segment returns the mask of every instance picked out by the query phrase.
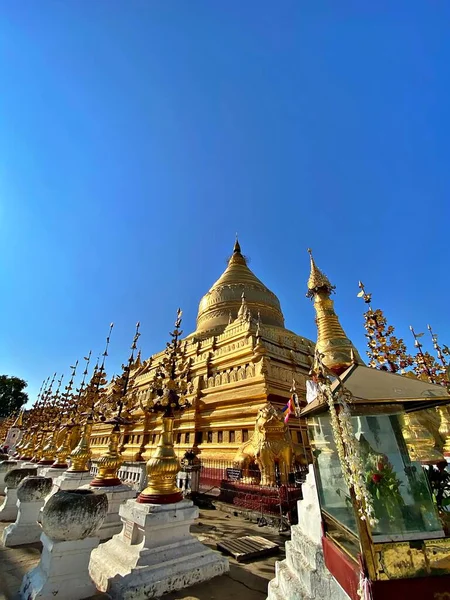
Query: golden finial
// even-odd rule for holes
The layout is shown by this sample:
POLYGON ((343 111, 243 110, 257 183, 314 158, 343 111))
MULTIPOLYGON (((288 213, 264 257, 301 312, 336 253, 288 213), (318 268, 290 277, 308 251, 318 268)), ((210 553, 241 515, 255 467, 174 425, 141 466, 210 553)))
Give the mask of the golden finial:
POLYGON ((134 381, 130 376, 132 367, 134 362, 134 353, 137 347, 137 342, 140 336, 139 329, 141 323, 137 322, 134 336, 131 347, 131 352, 127 364, 123 366, 123 371, 122 375, 116 378, 112 395, 112 401, 116 403, 117 412, 115 416, 104 423, 114 425, 109 437, 108 450, 101 456, 97 463, 98 467, 98 471, 97 475, 90 485, 94 487, 107 487, 113 485, 120 485, 120 480, 118 477, 118 471, 123 461, 119 448, 120 430, 120 426, 132 423, 122 416, 122 409, 130 410, 130 399, 127 404, 126 398, 127 394, 134 381))
POLYGON ((164 357, 152 385, 152 398, 144 409, 148 411, 162 413, 162 431, 158 445, 155 452, 147 464, 148 485, 138 497, 137 502, 143 503, 169 504, 182 500, 182 493, 176 483, 176 477, 181 467, 173 447, 173 426, 175 417, 191 405, 186 399, 188 387, 189 362, 185 359, 180 339, 181 312, 179 309, 177 317, 175 330, 170 333, 171 341, 167 343, 164 357))
POLYGON ((142 366, 141 353, 141 349, 139 349, 136 359, 133 364, 133 370, 136 370, 142 366))
MULTIPOLYGON (((132 382, 130 378, 132 368, 134 361, 134 353, 137 347, 137 342, 141 334, 139 333, 140 322, 137 322, 136 327, 135 333, 131 347, 131 352, 128 360, 128 364, 125 366, 123 376, 118 378, 121 384, 120 398, 119 396, 117 418, 121 418, 121 414, 124 404, 124 399, 132 382)), ((181 311, 182 310, 178 309, 178 316, 181 321, 181 311)))
POLYGON ((231 256, 228 260, 228 265, 238 265, 236 264, 245 265, 246 267, 247 261, 246 263, 246 258, 242 255, 241 250, 241 248, 238 240, 237 233, 236 236, 235 243, 233 248, 233 252, 231 256))
POLYGON ((240 245, 238 240, 238 236, 237 232, 236 232, 234 248, 233 249, 233 253, 241 253, 241 250, 240 245))
POLYGON ((335 374, 339 375, 356 362, 363 365, 362 361, 352 343, 347 337, 340 323, 330 296, 335 288, 328 279, 317 267, 313 258, 311 249, 308 249, 311 262, 311 271, 308 283, 308 291, 307 296, 314 299, 314 304, 318 334, 316 346, 316 355, 321 355, 323 364, 335 374))
POLYGON ((316 265, 313 257, 311 248, 308 248, 308 252, 310 256, 310 262, 311 268, 307 286, 308 288, 307 297, 313 297, 316 293, 321 291, 325 293, 330 294, 335 288, 335 286, 331 284, 329 280, 320 270, 316 265))
POLYGON ((15 427, 19 428, 23 427, 23 418, 24 412, 25 411, 21 410, 13 425, 13 427, 15 427))

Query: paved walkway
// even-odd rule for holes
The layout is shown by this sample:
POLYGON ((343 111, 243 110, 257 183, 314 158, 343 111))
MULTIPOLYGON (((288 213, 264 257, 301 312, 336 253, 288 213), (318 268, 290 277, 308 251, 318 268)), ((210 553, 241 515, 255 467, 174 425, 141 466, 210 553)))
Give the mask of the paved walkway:
MULTIPOLYGON (((207 582, 164 596, 164 600, 229 600, 246 598, 244 600, 266 600, 268 581, 273 578, 275 561, 284 559, 284 537, 280 537, 275 529, 266 527, 262 528, 239 517, 228 514, 220 510, 202 509, 198 521, 192 528, 192 532, 205 544, 215 549, 217 541, 229 537, 238 537, 246 535, 258 535, 279 543, 281 552, 275 557, 265 558, 245 564, 238 563, 230 556, 230 572, 207 582)), ((18 591, 24 574, 39 562, 41 544, 34 544, 13 548, 3 548, 0 544, 0 600, 18 600, 18 591)), ((8 523, 0 523, 0 538, 5 527, 8 523)), ((107 598, 106 594, 100 594, 94 597, 99 600, 107 598)))

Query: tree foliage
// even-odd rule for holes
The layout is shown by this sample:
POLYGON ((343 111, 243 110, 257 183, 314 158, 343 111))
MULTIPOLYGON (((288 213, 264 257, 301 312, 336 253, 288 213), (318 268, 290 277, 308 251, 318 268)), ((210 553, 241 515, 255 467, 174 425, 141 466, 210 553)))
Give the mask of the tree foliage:
POLYGON ((28 385, 24 380, 14 376, 0 375, 0 417, 5 417, 13 413, 18 412, 21 407, 28 401, 28 397, 27 393, 23 391, 28 385))

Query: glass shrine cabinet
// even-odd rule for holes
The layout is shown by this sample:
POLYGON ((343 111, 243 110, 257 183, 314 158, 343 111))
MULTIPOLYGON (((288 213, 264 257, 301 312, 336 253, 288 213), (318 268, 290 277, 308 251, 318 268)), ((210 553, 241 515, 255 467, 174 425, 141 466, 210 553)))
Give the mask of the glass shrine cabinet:
MULTIPOLYGON (((412 597, 434 600, 442 598, 450 598, 450 538, 446 536, 444 526, 434 501, 426 473, 420 462, 412 460, 402 430, 405 405, 394 398, 381 403, 362 398, 358 385, 359 395, 350 406, 352 433, 361 459, 363 479, 373 507, 376 523, 373 527, 358 515, 358 505, 353 491, 346 484, 333 431, 328 404, 317 399, 301 412, 307 421, 323 525, 323 544, 325 561, 328 568, 351 598, 358 598, 355 590, 359 585, 362 570, 369 581, 373 598, 399 598, 399 594, 407 594, 410 586, 412 597)), ((407 405, 411 409, 428 407, 421 397, 419 403, 407 405)), ((351 387, 351 378, 347 375, 346 386, 351 387)), ((341 384, 334 382, 334 390, 341 384)), ((383 397, 389 399, 384 389, 383 397)), ((358 370, 369 368, 357 366, 358 370)), ((382 376, 391 374, 379 372, 382 376)))

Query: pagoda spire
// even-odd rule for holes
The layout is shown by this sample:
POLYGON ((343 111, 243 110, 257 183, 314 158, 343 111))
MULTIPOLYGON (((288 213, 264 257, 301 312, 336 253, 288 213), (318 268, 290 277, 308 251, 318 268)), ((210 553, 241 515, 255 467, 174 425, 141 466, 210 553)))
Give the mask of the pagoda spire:
POLYGON ((231 256, 228 261, 228 266, 239 264, 246 266, 247 266, 247 262, 245 257, 244 256, 241 251, 241 247, 239 242, 237 234, 236 235, 235 242, 233 248, 233 252, 231 256))
POLYGON ((235 242, 233 250, 233 254, 237 253, 241 254, 241 250, 240 245, 238 239, 238 235, 236 232, 235 242))
POLYGON ((23 419, 24 411, 22 410, 20 410, 20 412, 15 421, 13 424, 13 427, 22 428, 23 426, 23 419))
POLYGON ((308 250, 310 255, 311 269, 308 284, 307 297, 313 299, 316 316, 316 322, 318 330, 318 335, 316 345, 316 352, 320 353, 322 364, 338 375, 342 373, 353 364, 364 364, 356 349, 346 335, 340 323, 334 308, 334 302, 330 297, 335 288, 326 276, 316 265, 310 248, 308 250))
POLYGON ((310 274, 307 285, 308 287, 307 297, 313 297, 317 292, 322 291, 329 295, 335 290, 335 286, 331 284, 329 280, 326 276, 317 266, 315 262, 312 254, 312 250, 308 247, 308 252, 310 256, 310 274))

